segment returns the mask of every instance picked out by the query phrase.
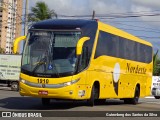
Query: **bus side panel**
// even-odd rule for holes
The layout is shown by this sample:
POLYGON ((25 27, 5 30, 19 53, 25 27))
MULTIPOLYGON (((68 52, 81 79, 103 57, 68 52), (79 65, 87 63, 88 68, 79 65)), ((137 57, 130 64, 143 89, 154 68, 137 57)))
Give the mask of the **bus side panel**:
MULTIPOLYGON (((118 82, 118 86, 115 86, 114 87, 113 76, 113 72, 114 66, 117 61, 117 58, 113 58, 105 56, 102 56, 94 60, 92 60, 92 64, 90 65, 89 76, 90 81, 92 81, 92 85, 93 83, 93 81, 99 81, 100 85, 100 93, 99 98, 119 98, 119 96, 115 91, 115 87, 117 87, 118 90, 119 83, 118 82)), ((89 83, 87 84, 90 84, 90 82, 88 81, 89 83)))
POLYGON ((88 80, 89 84, 91 80, 94 80, 91 82, 93 85, 93 81, 97 81, 99 81, 100 85, 100 98, 130 98, 134 97, 134 96, 136 85, 139 85, 140 87, 140 97, 143 97, 147 95, 150 93, 149 88, 150 90, 151 78, 147 75, 151 72, 149 72, 150 67, 144 63, 137 62, 128 60, 106 56, 102 56, 92 61, 92 68, 94 65, 94 70, 90 71, 89 74, 88 80), (120 66, 120 74, 119 78, 118 83, 115 84, 113 76, 113 71, 114 73, 115 65, 118 63, 120 66), (143 68, 147 69, 148 72, 146 74, 142 74, 140 70, 138 73, 139 68, 140 69, 143 68), (149 91, 148 93, 146 92, 149 91), (136 70, 137 68, 137 72, 136 70))
POLYGON ((95 71, 88 71, 88 78, 87 85, 89 89, 88 88, 87 98, 90 98, 91 94, 91 89, 92 91, 91 87, 92 89, 94 82, 99 82, 100 86, 99 91, 99 97, 100 99, 107 98, 113 98, 117 97, 114 91, 114 89, 112 83, 112 75, 110 74, 106 74, 105 72, 95 71))

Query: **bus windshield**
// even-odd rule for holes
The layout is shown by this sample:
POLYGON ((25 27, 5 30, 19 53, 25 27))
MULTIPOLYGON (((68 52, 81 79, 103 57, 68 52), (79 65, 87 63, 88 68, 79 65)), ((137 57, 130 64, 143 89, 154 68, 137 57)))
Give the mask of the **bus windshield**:
POLYGON ((76 47, 77 43, 80 38, 81 32, 77 31, 57 31, 59 32, 53 31, 48 31, 36 30, 34 31, 30 31, 28 35, 23 54, 22 65, 22 72, 24 71, 29 73, 29 72, 33 74, 42 75, 46 74, 47 75, 56 75, 60 77, 61 74, 73 74, 75 71, 77 58, 76 53, 76 47))

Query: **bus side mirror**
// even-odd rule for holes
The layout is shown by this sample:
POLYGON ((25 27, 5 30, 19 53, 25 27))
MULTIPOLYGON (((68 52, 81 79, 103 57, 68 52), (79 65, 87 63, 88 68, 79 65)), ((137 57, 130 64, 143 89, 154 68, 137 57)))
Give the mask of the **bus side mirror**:
POLYGON ((22 36, 17 38, 14 40, 13 46, 13 50, 14 54, 16 54, 18 50, 19 42, 26 39, 26 36, 22 36))
POLYGON ((78 42, 76 48, 76 53, 77 55, 81 55, 82 53, 82 51, 83 45, 85 41, 90 40, 90 37, 82 37, 78 42))

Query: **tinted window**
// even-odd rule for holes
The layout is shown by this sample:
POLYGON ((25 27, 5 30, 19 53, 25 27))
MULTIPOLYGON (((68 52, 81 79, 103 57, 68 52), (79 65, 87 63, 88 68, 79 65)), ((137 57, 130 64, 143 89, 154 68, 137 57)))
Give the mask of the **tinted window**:
POLYGON ((152 47, 147 45, 143 44, 124 38, 108 33, 101 31, 100 31, 98 39, 97 46, 96 50, 95 57, 96 58, 100 56, 105 55, 109 56, 116 57, 124 59, 132 60, 140 62, 150 63, 152 60, 152 47))

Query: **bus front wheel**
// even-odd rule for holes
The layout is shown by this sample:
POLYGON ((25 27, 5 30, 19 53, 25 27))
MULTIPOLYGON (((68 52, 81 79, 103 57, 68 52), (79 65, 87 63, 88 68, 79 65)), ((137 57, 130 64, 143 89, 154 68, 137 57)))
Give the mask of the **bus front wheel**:
POLYGON ((89 105, 90 106, 94 106, 95 96, 95 86, 92 87, 91 95, 90 99, 87 100, 87 101, 89 105))
POLYGON ((90 99, 87 100, 87 101, 90 107, 91 105, 93 107, 95 104, 95 100, 98 99, 99 93, 99 89, 100 88, 96 87, 96 85, 93 85, 91 93, 91 95, 90 99))

